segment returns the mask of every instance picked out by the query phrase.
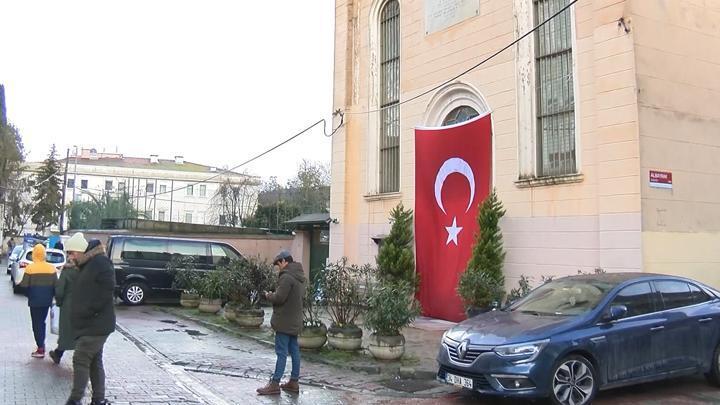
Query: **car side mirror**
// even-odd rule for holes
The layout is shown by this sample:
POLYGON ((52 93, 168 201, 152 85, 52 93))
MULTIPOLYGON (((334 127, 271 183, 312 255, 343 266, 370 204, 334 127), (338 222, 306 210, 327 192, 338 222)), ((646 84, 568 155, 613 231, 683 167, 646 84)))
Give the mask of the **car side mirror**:
POLYGON ((603 321, 608 322, 614 321, 625 317, 628 311, 626 305, 612 305, 608 311, 603 318, 603 321))

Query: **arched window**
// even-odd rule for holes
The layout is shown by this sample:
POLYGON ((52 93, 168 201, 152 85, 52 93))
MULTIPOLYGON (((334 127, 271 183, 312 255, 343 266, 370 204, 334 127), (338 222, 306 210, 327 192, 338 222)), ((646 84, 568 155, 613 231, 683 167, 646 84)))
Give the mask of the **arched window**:
POLYGON ((399 192, 400 164, 400 113, 399 105, 400 97, 400 28, 399 21, 400 13, 399 2, 395 0, 389 0, 383 7, 380 13, 380 103, 381 111, 379 157, 380 193, 399 192))
POLYGON ((452 125, 464 122, 478 116, 479 114, 475 109, 467 105, 463 105, 455 108, 444 118, 442 125, 445 126, 452 125))

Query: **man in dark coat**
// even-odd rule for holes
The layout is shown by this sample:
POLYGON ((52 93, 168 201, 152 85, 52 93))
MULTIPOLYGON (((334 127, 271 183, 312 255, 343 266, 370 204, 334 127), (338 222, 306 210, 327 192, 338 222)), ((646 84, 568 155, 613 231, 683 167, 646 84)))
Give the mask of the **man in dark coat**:
POLYGON ((74 377, 72 390, 66 405, 80 405, 89 379, 92 385, 92 398, 91 405, 109 404, 105 399, 105 375, 102 358, 104 345, 109 336, 115 329, 114 297, 115 277, 113 265, 105 253, 104 246, 97 241, 92 241, 89 245, 85 240, 83 234, 77 233, 66 242, 66 248, 71 259, 77 263, 78 274, 73 287, 73 300, 71 308, 71 323, 75 339, 75 352, 73 358, 74 377))
POLYGON ((306 285, 304 272, 301 264, 294 261, 289 251, 283 250, 276 257, 273 264, 279 269, 278 286, 274 293, 266 292, 265 296, 267 300, 273 304, 273 313, 270 324, 275 331, 275 349, 277 357, 275 371, 269 383, 264 387, 257 389, 257 393, 261 395, 279 395, 282 389, 290 392, 299 393, 300 351, 298 343, 298 335, 302 332, 303 322, 303 301, 306 285), (284 374, 288 352, 292 359, 292 367, 290 379, 286 384, 279 384, 284 374))

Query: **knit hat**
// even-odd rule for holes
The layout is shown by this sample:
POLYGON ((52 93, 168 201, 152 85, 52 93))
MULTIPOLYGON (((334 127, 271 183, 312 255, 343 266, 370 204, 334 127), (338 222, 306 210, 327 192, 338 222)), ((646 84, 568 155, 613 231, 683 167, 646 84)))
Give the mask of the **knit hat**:
POLYGON ((65 243, 65 248, 66 252, 85 252, 88 246, 88 243, 84 236, 81 232, 76 233, 69 239, 65 243))

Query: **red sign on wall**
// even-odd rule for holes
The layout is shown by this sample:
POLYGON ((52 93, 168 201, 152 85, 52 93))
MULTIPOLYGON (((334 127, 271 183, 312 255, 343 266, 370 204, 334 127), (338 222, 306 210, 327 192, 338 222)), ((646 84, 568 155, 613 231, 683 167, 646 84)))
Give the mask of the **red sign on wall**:
POLYGON ((672 189, 672 172, 658 171, 654 170, 650 170, 649 175, 649 183, 650 187, 659 188, 672 189))

